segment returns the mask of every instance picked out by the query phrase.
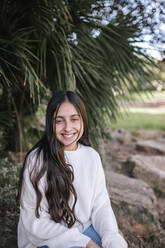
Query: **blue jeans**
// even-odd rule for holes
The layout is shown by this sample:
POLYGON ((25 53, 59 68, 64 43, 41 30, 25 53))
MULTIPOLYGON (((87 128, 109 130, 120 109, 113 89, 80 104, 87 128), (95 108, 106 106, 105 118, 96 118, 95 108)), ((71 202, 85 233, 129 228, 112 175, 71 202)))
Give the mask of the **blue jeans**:
MULTIPOLYGON (((91 225, 82 233, 87 236, 93 240, 97 245, 101 247, 101 239, 97 232, 94 230, 93 225, 91 225)), ((43 246, 41 247, 36 247, 39 248, 50 248, 47 246, 43 246)), ((70 247, 73 248, 79 248, 77 247, 70 247)))
POLYGON ((49 247, 45 245, 41 247, 36 247, 39 248, 49 248, 49 247))
MULTIPOLYGON (((100 237, 93 227, 93 225, 91 225, 82 233, 87 236, 92 240, 100 247, 101 247, 101 238, 100 237)), ((73 248, 79 248, 77 247, 70 247, 73 248)))
POLYGON ((39 248, 49 248, 49 247, 45 245, 41 247, 36 247, 39 248))

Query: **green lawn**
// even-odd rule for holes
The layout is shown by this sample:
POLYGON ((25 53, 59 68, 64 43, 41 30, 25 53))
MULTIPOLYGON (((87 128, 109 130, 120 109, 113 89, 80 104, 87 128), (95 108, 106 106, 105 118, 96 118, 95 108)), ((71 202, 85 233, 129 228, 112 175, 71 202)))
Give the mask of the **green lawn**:
POLYGON ((144 91, 140 93, 140 95, 136 93, 132 93, 128 98, 124 97, 119 97, 119 99, 124 99, 122 100, 126 99, 125 100, 129 98, 130 101, 141 101, 146 102, 152 100, 158 100, 165 99, 165 92, 164 90, 162 91, 150 91, 144 92, 144 91))
POLYGON ((129 112, 125 113, 123 109, 122 113, 122 117, 117 118, 117 122, 111 125, 111 128, 115 129, 116 128, 121 128, 132 131, 138 129, 145 129, 152 130, 156 129, 163 130, 165 131, 165 108, 138 108, 133 107, 135 108, 129 108, 129 112))
MULTIPOLYGON (((127 107, 127 109, 122 109, 121 107, 121 113, 122 117, 118 117, 117 122, 112 124, 111 123, 111 128, 123 128, 127 130, 146 129, 151 130, 156 129, 165 131, 165 107, 158 108, 138 107, 127 107)), ((154 101, 159 100, 165 100, 165 91, 153 91, 151 92, 143 92, 139 95, 136 93, 134 93, 129 96, 129 100, 134 102, 135 101, 148 102, 152 100, 154 101)), ((121 96, 119 100, 126 100, 126 98, 121 98, 121 96)))

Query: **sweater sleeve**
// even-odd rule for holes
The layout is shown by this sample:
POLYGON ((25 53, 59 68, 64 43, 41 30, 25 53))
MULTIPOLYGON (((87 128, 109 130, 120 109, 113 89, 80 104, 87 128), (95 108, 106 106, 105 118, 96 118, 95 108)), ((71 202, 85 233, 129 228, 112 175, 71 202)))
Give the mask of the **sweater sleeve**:
MULTIPOLYGON (((40 179, 39 188, 43 196, 41 203, 39 212, 40 216, 38 219, 35 215, 36 201, 36 194, 30 180, 30 175, 29 168, 28 165, 24 172, 24 183, 23 190, 21 198, 20 216, 21 222, 30 242, 35 246, 33 247, 39 246, 46 245, 50 248, 66 248, 74 246, 81 246, 85 247, 87 243, 91 240, 86 236, 79 232, 78 228, 69 228, 62 224, 56 222, 52 220, 48 211, 48 204, 44 192, 45 185, 45 181, 44 177, 40 179)), ((29 160, 27 161, 31 163, 32 161, 29 160)))
POLYGON ((92 215, 92 223, 95 229, 99 234, 102 239, 102 247, 105 248, 127 248, 127 243, 119 233, 118 226, 116 220, 110 201, 106 186, 105 177, 100 157, 98 154, 97 164, 98 166, 96 177, 95 186, 95 190, 93 202, 92 215))

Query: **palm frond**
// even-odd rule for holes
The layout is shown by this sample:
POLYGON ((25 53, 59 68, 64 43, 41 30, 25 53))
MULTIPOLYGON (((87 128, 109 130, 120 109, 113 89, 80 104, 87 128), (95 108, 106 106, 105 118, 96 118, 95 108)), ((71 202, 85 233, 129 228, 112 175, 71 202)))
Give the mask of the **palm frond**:
POLYGON ((0 12, 0 19, 1 23, 0 32, 0 81, 3 86, 2 89, 9 88, 11 93, 17 100, 15 101, 19 111, 23 114, 25 109, 20 107, 23 101, 36 111, 38 107, 40 98, 44 96, 45 90, 49 89, 53 92, 59 90, 75 90, 82 98, 86 104, 89 115, 89 121, 92 133, 101 132, 106 125, 108 119, 110 121, 115 119, 118 114, 118 104, 116 95, 127 94, 132 91, 139 91, 151 84, 153 63, 143 52, 136 44, 139 39, 138 24, 134 19, 132 13, 123 14, 123 12, 119 13, 112 18, 107 17, 104 15, 106 7, 106 1, 101 0, 68 0, 64 1, 58 0, 51 0, 43 1, 39 0, 23 1, 15 0, 7 1, 3 0, 0 12))

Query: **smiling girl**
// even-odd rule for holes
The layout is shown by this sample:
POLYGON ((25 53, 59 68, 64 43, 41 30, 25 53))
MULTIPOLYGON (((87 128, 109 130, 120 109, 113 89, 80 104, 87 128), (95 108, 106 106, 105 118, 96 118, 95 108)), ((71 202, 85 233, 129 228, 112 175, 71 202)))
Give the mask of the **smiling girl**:
POLYGON ((51 99, 47 107, 45 135, 26 155, 20 181, 20 188, 19 192, 20 204, 20 216, 18 226, 18 248, 47 248, 75 248, 79 247, 94 248, 126 248, 127 244, 123 238, 119 233, 115 217, 110 202, 106 187, 105 178, 99 154, 92 148, 89 140, 87 114, 84 104, 78 95, 70 91, 56 93, 51 99))

